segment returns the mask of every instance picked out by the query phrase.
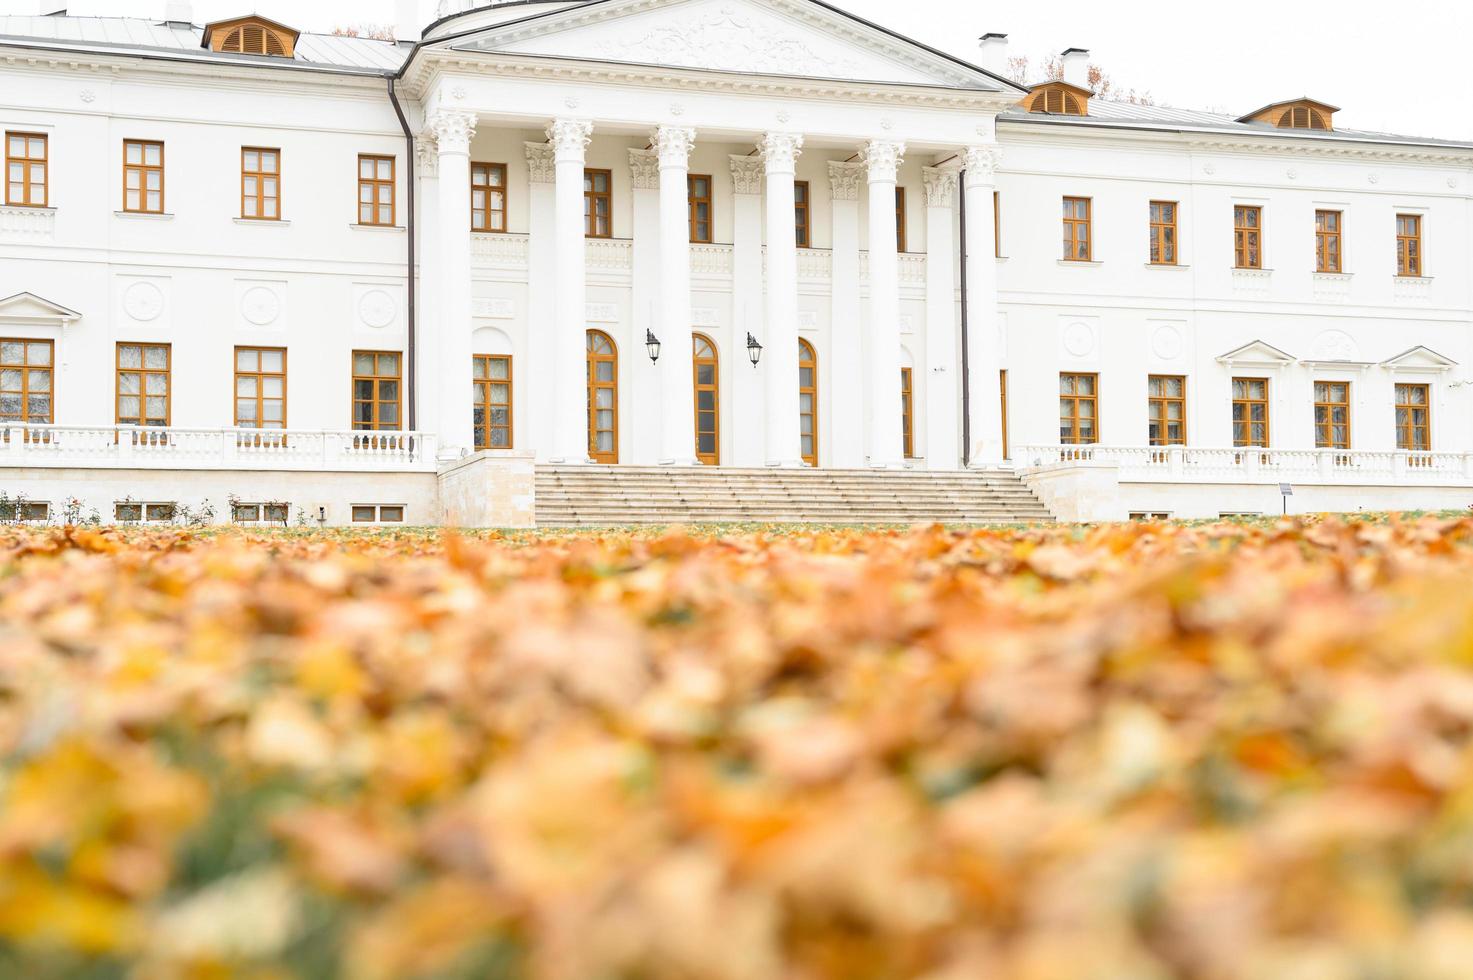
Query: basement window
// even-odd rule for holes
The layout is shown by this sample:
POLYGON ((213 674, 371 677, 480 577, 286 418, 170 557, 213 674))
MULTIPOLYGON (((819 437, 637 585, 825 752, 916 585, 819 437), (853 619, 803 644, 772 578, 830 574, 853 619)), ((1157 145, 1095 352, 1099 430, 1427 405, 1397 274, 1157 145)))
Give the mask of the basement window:
POLYGON ((288 526, 290 513, 290 503, 277 502, 275 503, 237 503, 232 506, 232 522, 239 524, 258 524, 288 526))
POLYGON ((177 504, 173 502, 138 503, 127 501, 114 504, 114 521, 121 523, 138 523, 142 522, 161 523, 172 521, 175 517, 177 504))
POLYGON ((49 520, 49 502, 44 502, 17 500, 0 500, 0 521, 26 523, 43 523, 49 520))
POLYGON ((351 509, 352 523, 404 523, 405 505, 353 505, 351 509))

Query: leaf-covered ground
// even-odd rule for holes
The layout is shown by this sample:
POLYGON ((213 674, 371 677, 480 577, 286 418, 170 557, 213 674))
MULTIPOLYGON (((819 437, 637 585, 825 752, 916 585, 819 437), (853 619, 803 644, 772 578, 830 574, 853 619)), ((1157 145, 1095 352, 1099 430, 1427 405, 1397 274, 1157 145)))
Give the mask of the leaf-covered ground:
POLYGON ((811 531, 451 537, 425 532, 371 534, 0 529, 0 976, 112 978, 678 980, 1081 980, 1462 980, 1473 963, 1473 520, 1420 519, 990 531, 811 531))

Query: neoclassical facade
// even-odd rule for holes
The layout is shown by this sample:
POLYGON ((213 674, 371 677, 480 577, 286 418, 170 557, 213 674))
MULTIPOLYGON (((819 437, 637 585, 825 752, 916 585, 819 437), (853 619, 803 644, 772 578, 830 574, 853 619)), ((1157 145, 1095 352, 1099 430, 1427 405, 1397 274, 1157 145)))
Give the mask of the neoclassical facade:
POLYGON ((317 522, 510 523, 534 465, 1018 471, 1061 518, 1276 512, 1286 483, 1303 509, 1463 506, 1473 502, 1466 367, 1473 358, 1473 146, 1341 129, 1329 104, 1298 98, 1237 116, 1104 102, 1087 88, 1088 51, 1065 51, 1063 79, 1025 87, 1005 78, 1006 37, 987 34, 971 64, 812 0, 633 0, 403 3, 398 42, 307 34, 255 16, 199 26, 178 0, 137 18, 0 17, 0 113, 8 175, 0 229, 0 491, 59 509, 73 498, 110 519, 228 499, 238 520, 293 514, 317 522))

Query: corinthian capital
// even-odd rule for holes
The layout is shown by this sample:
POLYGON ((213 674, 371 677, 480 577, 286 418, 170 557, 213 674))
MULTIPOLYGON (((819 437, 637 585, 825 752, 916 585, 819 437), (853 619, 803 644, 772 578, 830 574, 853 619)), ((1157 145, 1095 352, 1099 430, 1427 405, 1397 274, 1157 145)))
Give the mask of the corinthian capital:
POLYGON ((449 154, 453 153, 466 154, 475 131, 477 117, 475 113, 461 110, 449 109, 440 109, 431 113, 427 120, 427 127, 437 141, 440 154, 449 154))
POLYGON ((641 148, 629 148, 628 155, 631 172, 632 184, 635 189, 659 189, 659 158, 655 151, 641 148))
POLYGON ((828 166, 833 200, 858 200, 861 181, 864 171, 863 164, 837 161, 829 161, 828 166))
POLYGON ((729 157, 735 194, 761 194, 763 189, 763 163, 761 157, 732 154, 729 157))
POLYGON ((528 141, 524 143, 525 154, 529 169, 529 181, 535 183, 553 183, 555 179, 555 162, 553 146, 549 143, 539 143, 528 141))
POLYGON ((899 167, 903 161, 903 156, 906 148, 903 142, 877 139, 869 141, 860 153, 868 167, 868 177, 870 182, 895 182, 899 167))
POLYGON ((793 173, 803 145, 803 138, 801 134, 783 133, 767 133, 760 144, 761 153, 767 173, 793 173))
POLYGON ((694 129, 670 126, 661 126, 651 135, 651 141, 658 155, 661 168, 676 168, 683 169, 688 167, 690 154, 693 149, 696 135, 694 129))
POLYGON ((433 133, 427 129, 415 138, 416 168, 420 176, 427 178, 436 178, 438 173, 438 159, 439 151, 438 142, 433 133))
POLYGON ((546 129, 546 135, 553 146, 557 159, 583 161, 586 147, 590 144, 593 127, 591 121, 576 119, 557 119, 546 129))
POLYGON ((995 145, 975 145, 966 147, 962 152, 963 164, 967 173, 967 182, 969 186, 992 183, 1002 156, 1002 149, 995 145))
POLYGON ((923 183, 926 195, 928 207, 950 208, 954 202, 956 189, 958 182, 958 170, 949 168, 924 167, 922 173, 923 183))

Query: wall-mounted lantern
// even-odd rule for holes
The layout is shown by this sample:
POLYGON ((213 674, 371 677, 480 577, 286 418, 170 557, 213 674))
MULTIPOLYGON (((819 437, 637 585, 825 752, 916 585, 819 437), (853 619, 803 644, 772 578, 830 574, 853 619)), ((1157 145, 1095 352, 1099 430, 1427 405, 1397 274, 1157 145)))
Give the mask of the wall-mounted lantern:
POLYGON ((646 334, 646 344, 648 355, 652 363, 657 363, 661 352, 661 343, 651 330, 647 329, 646 334))
POLYGON ((748 332, 746 345, 749 359, 755 370, 759 363, 763 348, 761 344, 748 332))

